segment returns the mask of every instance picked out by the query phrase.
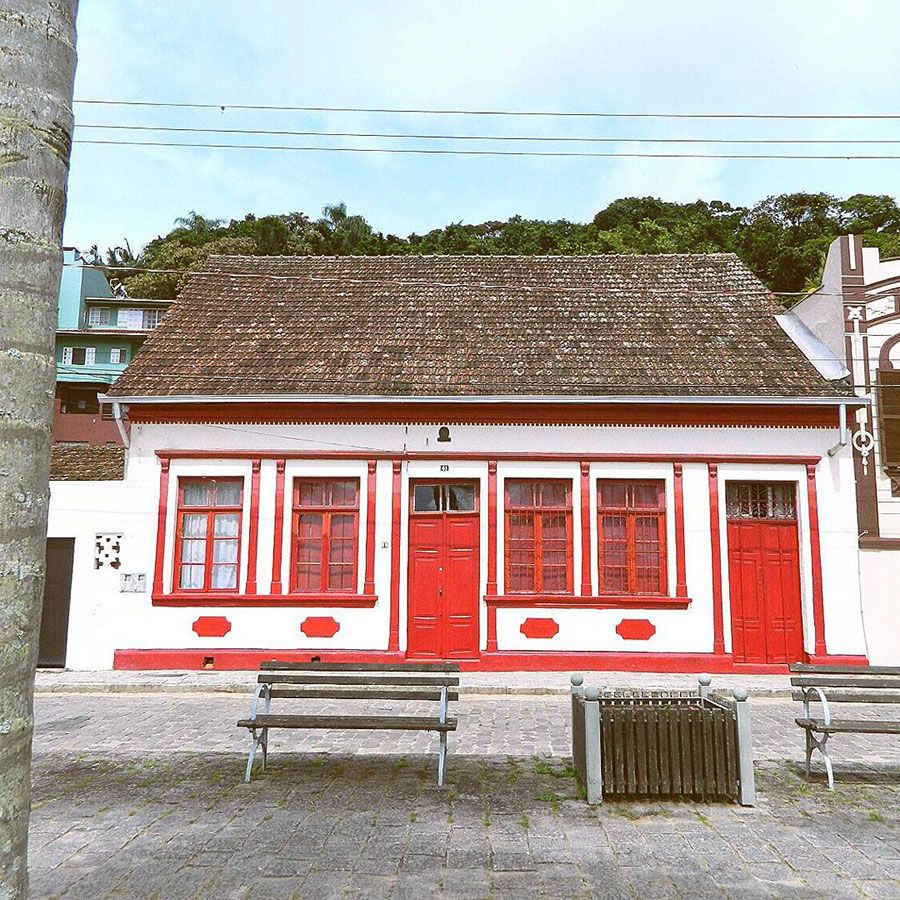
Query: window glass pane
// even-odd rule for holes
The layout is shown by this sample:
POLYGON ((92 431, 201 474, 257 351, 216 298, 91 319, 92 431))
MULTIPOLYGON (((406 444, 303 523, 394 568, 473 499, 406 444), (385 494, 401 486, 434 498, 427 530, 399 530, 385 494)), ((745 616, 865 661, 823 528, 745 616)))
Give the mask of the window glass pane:
POLYGON ((468 485, 451 485, 447 486, 448 506, 449 510, 454 511, 473 511, 475 508, 475 486, 470 484, 468 485))
POLYGON ((304 564, 298 565, 296 579, 297 589, 301 591, 317 591, 321 590, 321 564, 304 564))
POLYGON ((644 509, 656 509, 660 507, 661 484, 650 482, 637 482, 632 487, 633 494, 632 507, 644 509))
POLYGON ((323 532, 323 514, 319 513, 303 513, 298 516, 298 536, 302 539, 321 539, 323 532))
POLYGON ((635 546, 634 559, 635 571, 634 590, 639 593, 659 593, 662 589, 662 565, 660 539, 660 521, 658 516, 636 516, 634 520, 634 534, 635 546))
POLYGON ((535 483, 530 481, 507 481, 508 500, 509 506, 514 508, 534 506, 534 491, 535 483))
POLYGON ((352 480, 343 480, 330 483, 330 505, 336 507, 349 507, 354 508, 357 504, 357 482, 352 480))
POLYGON ((352 541, 355 536, 355 515, 332 515, 330 532, 332 541, 352 541))
POLYGON ((207 524, 208 520, 206 514, 184 514, 182 517, 182 537, 205 537, 207 532, 207 524))
POLYGON ((206 547, 206 540, 182 540, 181 545, 181 562, 186 563, 202 563, 205 561, 206 547))
POLYGON ((183 565, 180 567, 179 588, 186 589, 202 589, 204 584, 204 566, 200 565, 183 565))
POLYGON ((535 591, 535 564, 534 515, 531 513, 513 514, 508 517, 507 551, 509 555, 509 584, 506 589, 513 592, 535 591))
POLYGON ((235 565, 214 565, 212 568, 212 589, 232 589, 236 587, 237 581, 237 569, 235 565))
POLYGON ((238 534, 239 520, 239 514, 235 513, 217 513, 214 518, 214 534, 218 537, 236 537, 238 534))
POLYGON ((440 508, 440 487, 437 485, 415 485, 414 490, 414 511, 421 512, 438 511, 440 508))
POLYGON ((540 486, 541 506, 545 507, 566 508, 567 484, 560 482, 543 482, 540 486))
POLYGON ((601 591, 608 593, 626 593, 628 589, 627 526, 627 518, 623 516, 603 515, 601 519, 601 591))
POLYGON ((352 591, 355 586, 353 583, 353 573, 352 566, 339 566, 331 565, 329 568, 329 578, 328 589, 336 591, 352 591))
POLYGON ((213 563, 233 563, 237 561, 238 543, 236 540, 215 540, 213 543, 213 563))
POLYGON ((298 498, 298 505, 302 507, 322 508, 325 504, 325 483, 316 481, 299 481, 298 498))
POLYGON ((624 482, 608 481, 600 481, 600 505, 604 507, 616 507, 620 508, 626 506, 626 486, 624 482))
POLYGON ((242 483, 238 481, 227 481, 223 482, 216 482, 215 503, 218 506, 239 506, 241 503, 242 483))
POLYGON ((784 482, 728 482, 726 486, 726 509, 728 518, 749 519, 772 519, 791 520, 796 518, 794 484, 784 482))
POLYGON ((71 361, 73 365, 85 365, 87 356, 85 348, 72 348, 71 361))
POLYGON ((211 482, 207 481, 193 480, 182 482, 183 500, 183 505, 188 506, 207 506, 211 504, 211 482))

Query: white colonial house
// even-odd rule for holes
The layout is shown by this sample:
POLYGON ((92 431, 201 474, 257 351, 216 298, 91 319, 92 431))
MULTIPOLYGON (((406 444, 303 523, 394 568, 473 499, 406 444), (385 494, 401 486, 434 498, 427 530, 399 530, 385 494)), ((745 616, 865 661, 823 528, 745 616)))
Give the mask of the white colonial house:
POLYGON ((886 663, 900 664, 900 474, 900 259, 881 259, 878 248, 864 247, 860 238, 849 234, 834 241, 829 249, 822 286, 795 306, 793 311, 851 371, 856 395, 871 402, 858 408, 852 423, 852 448, 857 488, 861 582, 868 634, 873 658, 886 663))
POLYGON ((847 426, 868 403, 851 389, 842 355, 777 303, 735 256, 705 255, 547 257, 215 258, 190 283, 108 397, 130 428, 122 480, 53 483, 50 536, 65 543, 71 583, 65 663, 72 668, 250 668, 265 658, 379 661, 449 659, 469 668, 781 671, 795 659, 864 664, 869 655, 861 609, 854 459, 847 426))

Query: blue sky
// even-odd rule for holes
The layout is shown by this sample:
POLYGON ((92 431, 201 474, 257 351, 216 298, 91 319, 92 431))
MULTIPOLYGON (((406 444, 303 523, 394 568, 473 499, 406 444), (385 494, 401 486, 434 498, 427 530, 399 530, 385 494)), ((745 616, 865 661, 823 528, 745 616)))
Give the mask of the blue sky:
MULTIPOLYGON (((427 2, 321 0, 80 0, 76 98, 299 105, 586 110, 625 112, 900 113, 900 3, 874 0, 756 0, 749 2, 642 0, 427 2)), ((722 199, 739 205, 789 190, 823 190, 840 195, 862 192, 900 195, 900 161, 771 161, 422 157, 75 145, 73 153, 65 243, 107 246, 128 239, 135 248, 170 229, 175 218, 194 209, 208 216, 226 218, 299 210, 316 217, 324 204, 342 200, 379 230, 404 235, 459 221, 472 223, 514 215, 585 221, 615 197, 651 194, 671 200, 722 199)), ((76 124, 130 123, 208 127, 667 137, 900 137, 900 121, 875 123, 505 119, 127 109, 76 105, 76 124)), ((858 151, 900 153, 900 143, 858 151)), ((308 138, 262 139, 265 143, 310 143, 308 138)), ((76 137, 99 137, 99 132, 76 131, 76 137)))

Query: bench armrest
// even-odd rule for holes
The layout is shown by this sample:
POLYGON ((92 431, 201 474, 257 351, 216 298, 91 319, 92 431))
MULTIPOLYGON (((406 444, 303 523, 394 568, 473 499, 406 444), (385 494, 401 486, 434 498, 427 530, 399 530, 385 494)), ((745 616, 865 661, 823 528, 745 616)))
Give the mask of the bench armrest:
POLYGON ((271 702, 271 692, 270 685, 266 683, 256 685, 251 705, 250 719, 257 719, 257 713, 260 696, 264 694, 264 710, 265 714, 269 713, 271 702))
POLYGON ((803 687, 802 690, 804 698, 804 718, 810 719, 810 714, 809 705, 812 693, 815 692, 818 696, 823 708, 824 725, 831 725, 831 718, 830 707, 826 696, 823 690, 819 687, 803 687))

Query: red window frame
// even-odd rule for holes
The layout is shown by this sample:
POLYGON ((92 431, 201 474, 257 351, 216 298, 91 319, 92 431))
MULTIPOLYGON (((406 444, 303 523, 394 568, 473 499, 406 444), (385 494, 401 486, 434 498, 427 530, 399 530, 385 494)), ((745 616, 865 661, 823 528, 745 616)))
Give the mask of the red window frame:
POLYGON ((295 477, 292 486, 292 515, 290 589, 293 594, 313 594, 328 593, 339 594, 356 593, 358 585, 359 529, 360 507, 360 479, 356 477, 295 477), (318 585, 301 585, 298 575, 300 539, 300 517, 304 514, 322 515, 321 546, 318 563, 320 575, 318 585), (333 527, 332 519, 336 516, 353 516, 352 531, 352 562, 350 572, 350 586, 335 588, 329 586, 332 562, 330 556, 333 527), (350 483, 354 486, 355 498, 353 505, 333 505, 333 486, 337 483, 350 483), (301 504, 301 489, 302 485, 323 485, 322 504, 301 504))
MULTIPOLYGON (((174 592, 197 593, 217 593, 232 594, 239 592, 241 573, 241 546, 244 491, 244 479, 237 477, 224 478, 206 477, 180 477, 178 481, 175 548, 173 578, 174 592), (207 515, 206 533, 202 538, 206 544, 203 563, 204 571, 203 585, 198 587, 181 587, 181 571, 183 565, 192 565, 182 561, 183 523, 185 515, 207 515), (226 588, 212 587, 213 566, 223 563, 214 563, 214 548, 217 540, 236 540, 237 546, 235 563, 235 586, 226 588), (186 505, 184 501, 185 486, 194 484, 206 484, 211 486, 211 504, 199 505, 186 505), (216 514, 237 514, 237 537, 215 538, 215 518, 216 514), (238 485, 240 494, 238 504, 216 504, 218 484, 238 485)), ((189 536, 188 540, 202 539, 189 536)))
POLYGON ((571 479, 541 479, 515 478, 504 480, 504 566, 505 580, 504 589, 507 594, 546 594, 569 595, 573 594, 573 513, 572 508, 573 484, 571 479), (565 569, 565 589, 546 589, 545 584, 545 544, 544 525, 551 516, 563 516, 565 533, 564 561, 565 569), (526 550, 531 543, 531 566, 533 573, 532 586, 526 589, 513 587, 513 570, 517 564, 512 563, 513 549, 526 550), (531 485, 532 497, 530 504, 511 506, 510 488, 531 485), (542 487, 564 487, 565 497, 562 505, 545 503, 542 487), (518 517, 531 517, 531 540, 516 537, 514 520, 518 517), (517 549, 514 545, 515 541, 521 544, 517 549))
POLYGON ((597 487, 598 558, 599 594, 666 596, 668 588, 666 501, 666 481, 659 479, 598 479, 597 487), (655 533, 656 549, 650 551, 658 556, 657 566, 639 566, 640 558, 638 547, 640 540, 638 519, 655 519, 655 533), (619 584, 611 585, 607 584, 607 556, 613 553, 625 554, 623 563, 614 567, 625 572, 625 588, 619 584), (624 502, 611 502, 604 497, 604 487, 624 489, 624 502), (604 525, 604 519, 613 518, 624 519, 624 540, 620 533, 613 535, 611 527, 604 525), (635 495, 639 488, 656 490, 655 503, 642 503, 635 495), (656 572, 656 584, 652 590, 647 588, 647 571, 656 572), (614 542, 620 546, 615 549, 611 546, 614 542))

